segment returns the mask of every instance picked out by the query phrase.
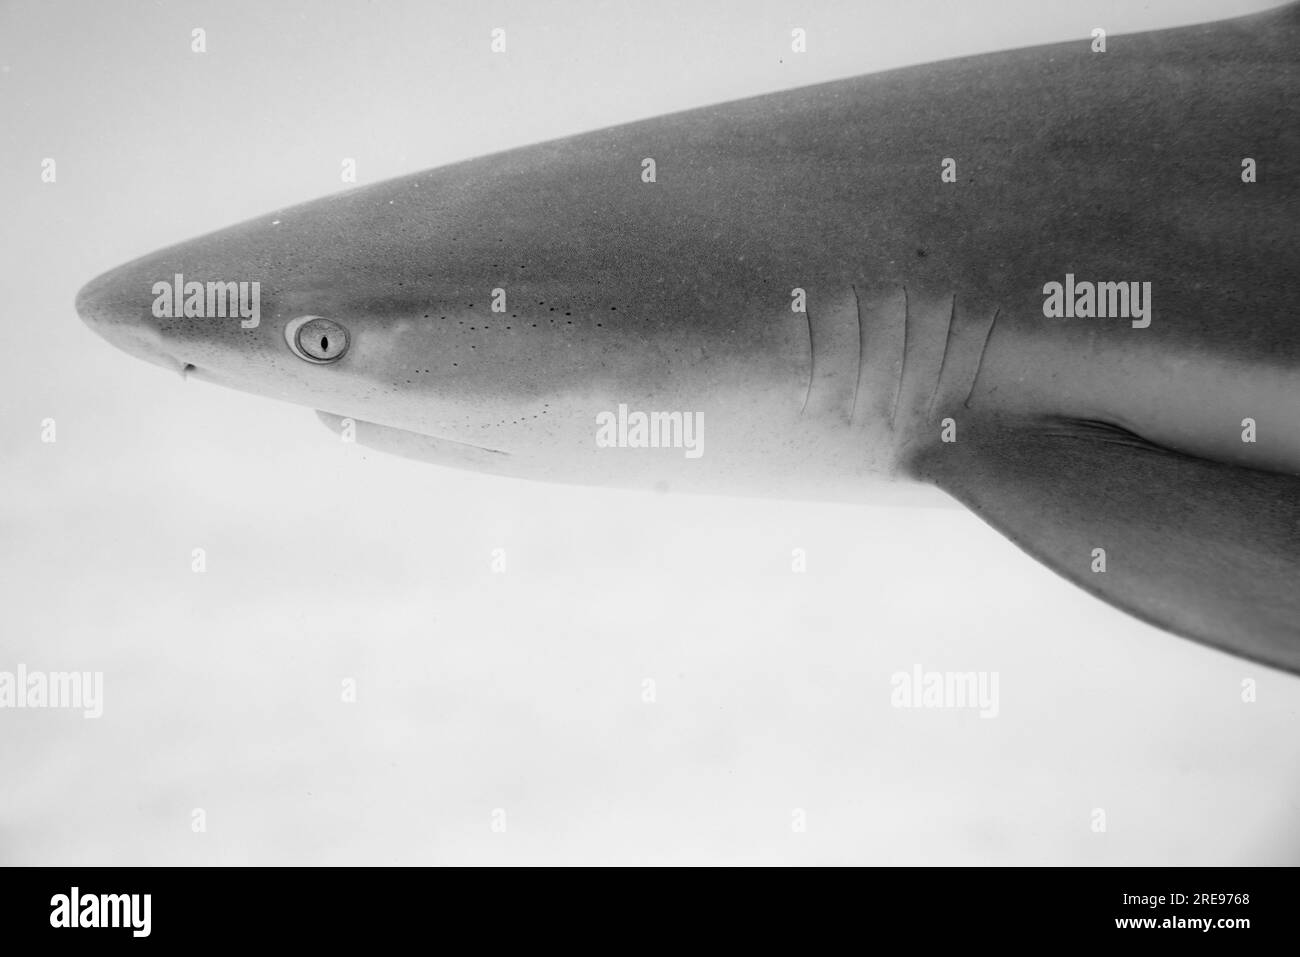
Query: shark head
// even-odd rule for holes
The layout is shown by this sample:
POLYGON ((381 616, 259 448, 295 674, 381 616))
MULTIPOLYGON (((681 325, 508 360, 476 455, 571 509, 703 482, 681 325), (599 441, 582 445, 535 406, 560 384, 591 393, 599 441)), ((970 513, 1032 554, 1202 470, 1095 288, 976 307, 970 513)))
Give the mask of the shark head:
POLYGON ((140 258, 88 282, 77 298, 77 312, 94 331, 125 352, 198 380, 300 404, 328 413, 427 438, 440 449, 474 448, 509 455, 516 475, 613 485, 722 484, 739 491, 784 461, 793 469, 791 438, 808 391, 810 348, 806 318, 791 311, 789 293, 742 242, 719 234, 699 256, 680 255, 689 199, 642 182, 640 165, 612 163, 600 148, 562 141, 408 176, 282 210, 140 258))

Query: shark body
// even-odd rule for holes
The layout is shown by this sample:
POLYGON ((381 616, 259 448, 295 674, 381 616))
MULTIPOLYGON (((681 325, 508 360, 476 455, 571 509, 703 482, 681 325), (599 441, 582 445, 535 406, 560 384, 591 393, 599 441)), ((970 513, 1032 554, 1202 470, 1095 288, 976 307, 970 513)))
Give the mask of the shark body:
POLYGON ((118 347, 196 378, 307 405, 363 443, 425 461, 543 480, 871 502, 915 488, 938 489, 971 508, 1039 560, 1110 603, 1179 635, 1300 673, 1300 139, 1300 4, 1254 17, 1111 39, 1102 54, 1088 40, 922 65, 666 116, 439 168, 286 209, 144 257, 91 281, 77 298, 82 318, 118 347), (258 320, 186 314, 186 281, 259 284, 258 320), (161 286, 180 285, 160 311, 161 286))

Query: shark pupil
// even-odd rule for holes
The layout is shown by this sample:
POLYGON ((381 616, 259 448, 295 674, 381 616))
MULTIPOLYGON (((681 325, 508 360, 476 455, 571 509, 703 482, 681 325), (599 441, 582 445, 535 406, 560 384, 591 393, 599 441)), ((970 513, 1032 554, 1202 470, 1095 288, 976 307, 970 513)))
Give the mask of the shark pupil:
POLYGON ((285 328, 286 339, 291 349, 301 358, 314 363, 331 363, 341 358, 347 351, 349 343, 349 333, 345 327, 332 320, 317 316, 305 316, 291 321, 285 328))

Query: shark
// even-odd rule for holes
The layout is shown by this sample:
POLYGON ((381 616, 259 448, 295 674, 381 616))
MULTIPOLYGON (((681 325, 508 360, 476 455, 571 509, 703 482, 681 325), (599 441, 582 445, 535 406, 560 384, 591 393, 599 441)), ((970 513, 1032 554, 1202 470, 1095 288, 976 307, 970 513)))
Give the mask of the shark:
POLYGON ((123 351, 199 380, 307 406, 346 440, 427 463, 542 481, 863 503, 956 500, 1055 572, 1113 606, 1176 635, 1292 673, 1300 673, 1300 185, 1300 4, 1210 24, 992 53, 898 69, 667 115, 459 162, 295 205, 127 262, 84 285, 75 308, 92 330, 123 351))

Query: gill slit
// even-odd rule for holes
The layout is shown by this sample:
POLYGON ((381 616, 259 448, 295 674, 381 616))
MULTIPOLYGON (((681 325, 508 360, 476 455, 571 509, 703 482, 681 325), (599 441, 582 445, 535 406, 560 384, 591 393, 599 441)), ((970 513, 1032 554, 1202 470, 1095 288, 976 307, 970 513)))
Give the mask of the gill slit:
POLYGON ((935 403, 942 388, 947 358, 952 338, 955 315, 955 306, 956 294, 953 292, 948 319, 943 351, 939 368, 935 381, 929 405, 927 409, 927 419, 932 417, 935 403))
POLYGON ((984 359, 998 318, 1000 314, 1000 307, 996 307, 988 328, 968 394, 963 404, 963 408, 970 408, 970 401, 978 383, 984 359))
POLYGON ((890 414, 890 426, 892 430, 895 426, 897 410, 900 402, 906 367, 908 347, 909 299, 906 285, 902 285, 904 313, 903 311, 903 325, 902 348, 896 387, 890 414))
POLYGON ((809 346, 809 369, 807 387, 799 415, 803 415, 809 402, 814 379, 815 365, 815 354, 810 309, 805 308, 804 312, 809 346))
POLYGON ((850 425, 856 418, 856 409, 861 382, 864 359, 864 349, 865 341, 863 331, 860 301, 855 284, 851 284, 851 289, 855 302, 855 308, 858 336, 858 361, 855 379, 855 385, 852 406, 850 416, 850 425))

